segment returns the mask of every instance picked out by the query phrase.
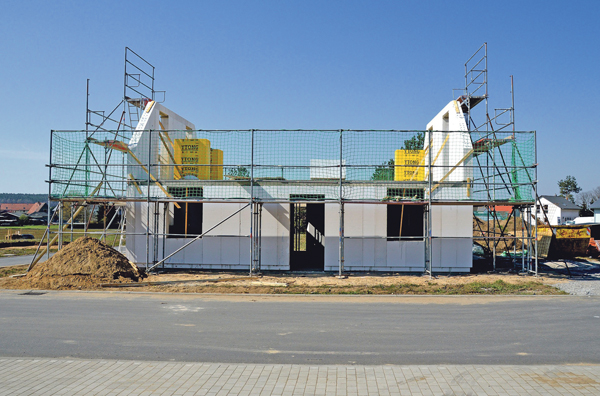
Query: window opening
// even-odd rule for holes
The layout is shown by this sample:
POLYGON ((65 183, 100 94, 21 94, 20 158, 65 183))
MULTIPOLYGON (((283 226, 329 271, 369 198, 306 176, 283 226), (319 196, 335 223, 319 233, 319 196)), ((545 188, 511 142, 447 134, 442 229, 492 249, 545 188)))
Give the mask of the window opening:
POLYGON ((412 240, 422 240, 423 236, 424 205, 391 205, 391 204, 387 206, 387 233, 388 241, 397 241, 405 238, 412 240))
MULTIPOLYGON (((172 221, 169 226, 169 238, 193 238, 202 234, 203 210, 203 204, 200 202, 179 201, 180 208, 173 206, 173 216, 172 221)), ((202 188, 198 187, 174 187, 169 189, 169 193, 175 197, 180 198, 202 198, 202 188)))

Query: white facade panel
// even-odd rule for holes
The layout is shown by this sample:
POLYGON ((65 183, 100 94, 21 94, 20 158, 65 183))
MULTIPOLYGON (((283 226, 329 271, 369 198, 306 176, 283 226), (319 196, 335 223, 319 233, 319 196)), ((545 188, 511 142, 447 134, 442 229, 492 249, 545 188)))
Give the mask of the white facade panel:
POLYGON ((472 266, 472 238, 438 238, 432 240, 432 266, 433 272, 468 272, 472 266))
MULTIPOLYGON (((345 235, 353 237, 345 240, 345 271, 377 271, 420 272, 424 270, 425 242, 421 240, 413 241, 387 241, 387 205, 345 204, 345 235)), ((250 264, 250 208, 248 207, 217 227, 211 232, 167 261, 167 266, 200 265, 204 268, 223 269, 248 269, 250 264)), ((450 272, 467 272, 471 266, 472 256, 472 206, 436 206, 432 207, 433 243, 433 271, 450 272)), ((262 269, 267 270, 289 270, 290 248, 290 204, 263 204, 262 219, 262 269)), ((325 203, 325 271, 337 271, 339 255, 339 205, 335 203, 325 203)), ((203 203, 203 232, 246 205, 237 203, 203 203)), ((133 233, 145 233, 146 213, 146 203, 128 203, 127 222, 133 233)), ((127 256, 134 262, 143 264, 146 260, 146 237, 129 235, 127 239, 127 256)), ((158 243, 160 259, 188 242, 189 238, 167 238, 164 243, 164 253, 162 239, 158 243)), ((165 206, 160 203, 159 210, 165 206)))
POLYGON ((203 257, 204 263, 209 264, 217 264, 222 263, 221 252, 221 238, 217 237, 205 236, 203 239, 203 257))
POLYGON ((324 267, 326 271, 334 271, 338 270, 339 266, 339 205, 335 204, 325 204, 325 228, 324 232, 325 236, 325 244, 324 248, 325 252, 325 263, 324 267))
POLYGON ((473 206, 469 205, 434 205, 431 210, 432 216, 432 237, 472 237, 473 233, 473 206))

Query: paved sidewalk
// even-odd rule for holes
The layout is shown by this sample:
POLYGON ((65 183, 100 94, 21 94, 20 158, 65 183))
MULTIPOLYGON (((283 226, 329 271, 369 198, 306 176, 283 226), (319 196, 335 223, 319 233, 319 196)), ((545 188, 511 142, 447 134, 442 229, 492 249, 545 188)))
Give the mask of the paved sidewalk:
POLYGON ((596 365, 479 366, 467 365, 408 366, 294 365, 242 364, 218 364, 108 360, 9 358, 0 358, 0 395, 241 395, 566 395, 583 395, 600 394, 600 366, 596 365))

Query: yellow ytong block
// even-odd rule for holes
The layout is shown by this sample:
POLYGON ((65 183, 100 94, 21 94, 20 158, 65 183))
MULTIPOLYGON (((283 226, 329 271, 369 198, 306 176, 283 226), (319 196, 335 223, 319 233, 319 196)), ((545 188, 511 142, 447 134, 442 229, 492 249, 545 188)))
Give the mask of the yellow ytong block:
POLYGON ((175 139, 174 151, 175 163, 182 165, 175 168, 175 179, 179 180, 189 175, 195 176, 200 180, 210 180, 210 170, 211 156, 210 141, 207 139, 175 139), (199 165, 208 165, 206 166, 197 166, 199 165))
POLYGON ((210 178, 212 180, 223 180, 223 151, 219 149, 211 149, 210 152, 211 157, 210 178))
POLYGON ((425 176, 425 171, 424 160, 425 150, 395 150, 395 156, 394 179, 396 181, 423 181, 425 176))

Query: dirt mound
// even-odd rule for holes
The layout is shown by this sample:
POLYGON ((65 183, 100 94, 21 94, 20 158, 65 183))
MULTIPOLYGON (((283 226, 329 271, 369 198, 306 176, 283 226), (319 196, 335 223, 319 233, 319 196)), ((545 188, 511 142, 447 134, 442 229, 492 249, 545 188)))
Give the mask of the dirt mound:
POLYGON ((98 240, 90 237, 81 237, 61 250, 48 260, 38 264, 22 279, 23 283, 35 288, 56 289, 91 288, 101 283, 112 282, 125 283, 139 280, 140 274, 138 270, 124 255, 98 240))

